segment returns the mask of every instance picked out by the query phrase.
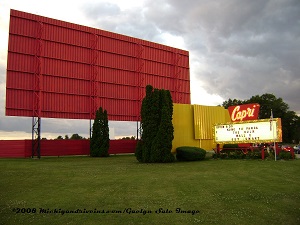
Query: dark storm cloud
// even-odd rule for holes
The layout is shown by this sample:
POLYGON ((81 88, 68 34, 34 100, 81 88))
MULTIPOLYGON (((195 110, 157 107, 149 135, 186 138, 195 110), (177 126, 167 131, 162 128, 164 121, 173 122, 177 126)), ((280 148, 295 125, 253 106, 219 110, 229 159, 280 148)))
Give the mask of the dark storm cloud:
MULTIPOLYGON (((186 45, 193 61, 202 63, 205 68, 190 76, 200 80, 210 94, 217 94, 226 99, 231 98, 246 99, 257 94, 274 93, 276 97, 281 97, 290 105, 291 109, 300 113, 300 106, 298 96, 300 96, 300 53, 299 49, 300 43, 300 1, 296 0, 258 1, 242 1, 238 0, 216 1, 194 1, 164 0, 159 5, 152 1, 148 1, 148 7, 145 13, 145 17, 155 23, 158 28, 164 31, 183 36, 186 45)), ((194 62, 191 61, 191 68, 194 62)))
POLYGON ((30 133, 31 131, 32 122, 31 118, 13 117, 9 117, 5 116, 4 118, 4 112, 3 114, 1 113, 2 114, 0 120, 0 131, 7 131, 11 132, 16 131, 21 131, 30 133))
POLYGON ((89 3, 83 7, 84 12, 87 18, 92 19, 94 22, 93 26, 105 30, 139 38, 144 39, 155 41, 159 41, 159 36, 160 32, 154 24, 149 21, 146 21, 143 14, 143 10, 134 8, 125 11, 121 11, 119 7, 116 5, 108 3, 89 3), (107 8, 114 12, 111 15, 108 11, 103 14, 102 12, 107 8), (109 7, 106 6, 109 5, 109 7))

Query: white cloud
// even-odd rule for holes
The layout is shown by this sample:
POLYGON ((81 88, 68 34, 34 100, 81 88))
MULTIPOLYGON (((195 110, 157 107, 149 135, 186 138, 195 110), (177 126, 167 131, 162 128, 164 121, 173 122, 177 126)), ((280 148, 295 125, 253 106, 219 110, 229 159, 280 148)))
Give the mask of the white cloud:
POLYGON ((183 37, 176 35, 171 34, 167 32, 162 32, 160 36, 161 36, 162 42, 161 40, 161 44, 164 44, 173 47, 181 49, 186 49, 185 42, 183 38, 183 37))
POLYGON ((30 133, 29 133, 18 131, 11 132, 7 131, 1 131, 0 129, 0 140, 18 140, 31 139, 32 137, 30 133))

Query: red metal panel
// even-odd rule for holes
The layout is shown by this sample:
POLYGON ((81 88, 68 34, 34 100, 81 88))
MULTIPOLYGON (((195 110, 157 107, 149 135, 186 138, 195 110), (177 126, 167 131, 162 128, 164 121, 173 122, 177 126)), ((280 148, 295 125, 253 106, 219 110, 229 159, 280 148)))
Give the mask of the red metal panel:
MULTIPOLYGON (((34 69, 34 56, 9 52, 8 57, 8 63, 9 61, 7 68, 8 72, 17 72, 21 71, 19 72, 33 73, 34 69)), ((9 73, 7 74, 7 78, 11 79, 10 78, 9 73)))
POLYGON ((101 106, 108 110, 109 120, 132 121, 139 120, 140 107, 146 85, 150 84, 157 88, 170 89, 174 103, 190 103, 189 53, 186 51, 135 38, 56 20, 19 11, 11 10, 8 54, 7 77, 6 115, 23 116, 34 116, 34 106, 39 108, 40 117, 83 119, 93 119, 94 110, 101 106), (34 85, 38 76, 39 85, 34 85), (35 89, 41 87, 41 92, 35 89), (35 97, 38 93, 38 103, 35 97))
POLYGON ((89 140, 41 140, 41 148, 42 148, 41 152, 41 156, 56 156, 75 155, 89 155, 90 150, 89 149, 89 140))
POLYGON ((137 142, 136 140, 112 140, 111 139, 110 144, 109 154, 118 154, 131 153, 135 153, 135 150, 137 142))
MULTIPOLYGON (((90 140, 41 140, 41 145, 42 149, 41 152, 41 156, 55 156, 78 155, 89 155, 90 151, 90 140)), ((8 158, 22 158, 31 156, 31 150, 32 144, 31 140, 0 140, 0 157, 3 158, 7 157, 8 158)), ((110 140, 109 154, 115 154, 134 153, 136 148, 137 140, 110 140)))
POLYGON ((24 116, 32 116, 32 112, 33 98, 32 91, 21 90, 17 89, 13 90, 14 89, 7 89, 6 96, 11 96, 10 99, 10 101, 7 101, 6 106, 6 110, 9 111, 11 116, 19 116, 20 114, 24 116))
POLYGON ((25 140, 1 140, 0 143, 0 157, 3 158, 19 158, 28 157, 27 152, 28 154, 28 150, 30 150, 29 141, 31 144, 31 141, 25 140))

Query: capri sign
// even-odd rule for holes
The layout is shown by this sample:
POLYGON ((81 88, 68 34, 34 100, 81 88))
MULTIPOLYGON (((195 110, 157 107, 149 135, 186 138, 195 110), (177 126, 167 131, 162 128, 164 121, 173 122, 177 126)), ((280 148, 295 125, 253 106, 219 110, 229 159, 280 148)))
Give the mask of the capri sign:
POLYGON ((281 118, 274 118, 273 120, 267 119, 248 121, 231 123, 217 124, 213 127, 214 142, 218 144, 239 143, 250 143, 273 142, 282 142, 282 137, 281 118))
POLYGON ((259 111, 260 107, 260 105, 256 103, 251 103, 253 104, 247 104, 235 106, 232 106, 228 107, 228 109, 231 119, 232 122, 242 121, 251 120, 257 120, 258 118, 259 111))

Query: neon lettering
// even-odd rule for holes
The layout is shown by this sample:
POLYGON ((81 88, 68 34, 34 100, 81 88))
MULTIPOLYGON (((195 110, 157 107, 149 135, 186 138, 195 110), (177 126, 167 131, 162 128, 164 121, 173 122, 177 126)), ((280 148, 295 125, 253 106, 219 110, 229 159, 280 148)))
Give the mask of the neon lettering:
POLYGON ((236 106, 233 110, 231 116, 231 120, 234 121, 242 121, 246 118, 250 118, 254 117, 255 107, 255 106, 252 108, 248 108, 250 107, 246 108, 248 109, 240 110, 240 106, 236 106))

